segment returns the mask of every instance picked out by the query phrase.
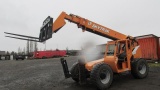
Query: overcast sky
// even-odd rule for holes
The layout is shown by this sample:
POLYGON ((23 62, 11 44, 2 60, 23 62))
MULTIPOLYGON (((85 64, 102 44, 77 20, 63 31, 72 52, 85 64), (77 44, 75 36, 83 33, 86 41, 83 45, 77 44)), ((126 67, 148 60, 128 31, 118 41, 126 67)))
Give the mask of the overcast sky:
MULTIPOLYGON (((4 32, 8 32, 29 35, 38 37, 40 28, 44 19, 48 16, 52 16, 55 20, 61 12, 64 11, 69 14, 71 13, 82 17, 92 21, 115 30, 119 32, 127 35, 136 36, 148 34, 154 34, 160 37, 160 0, 1 0, 0 5, 0 38, 1 42, 0 43, 0 50, 11 51, 17 51, 19 46, 20 48, 26 47, 26 41, 18 40, 17 39, 5 38, 4 32)), ((66 49, 67 46, 70 49, 80 49, 83 44, 89 41, 95 42, 97 44, 101 44, 106 43, 109 39, 87 32, 82 32, 82 30, 77 28, 75 24, 67 21, 67 24, 60 30, 57 33, 53 34, 52 39, 48 40, 46 44, 47 49, 54 49, 58 47, 60 49, 66 49)), ((38 48, 44 49, 45 45, 43 44, 38 44, 38 48)))

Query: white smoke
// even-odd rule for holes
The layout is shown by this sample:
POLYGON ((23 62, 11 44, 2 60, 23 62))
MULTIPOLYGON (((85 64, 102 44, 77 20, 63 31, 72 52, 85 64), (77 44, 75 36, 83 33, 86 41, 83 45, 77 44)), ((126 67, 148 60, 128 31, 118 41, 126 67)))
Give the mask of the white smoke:
POLYGON ((91 61, 97 60, 103 58, 104 54, 102 55, 100 48, 97 48, 97 42, 96 44, 97 41, 90 39, 88 40, 86 41, 88 42, 83 43, 81 52, 79 54, 82 58, 83 56, 86 62, 91 61))

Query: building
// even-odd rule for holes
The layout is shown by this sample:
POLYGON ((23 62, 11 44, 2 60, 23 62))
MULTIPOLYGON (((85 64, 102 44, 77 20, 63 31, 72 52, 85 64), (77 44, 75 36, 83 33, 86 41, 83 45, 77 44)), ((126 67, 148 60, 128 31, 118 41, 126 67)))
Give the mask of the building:
POLYGON ((0 61, 2 58, 1 57, 5 55, 5 51, 0 51, 0 61))

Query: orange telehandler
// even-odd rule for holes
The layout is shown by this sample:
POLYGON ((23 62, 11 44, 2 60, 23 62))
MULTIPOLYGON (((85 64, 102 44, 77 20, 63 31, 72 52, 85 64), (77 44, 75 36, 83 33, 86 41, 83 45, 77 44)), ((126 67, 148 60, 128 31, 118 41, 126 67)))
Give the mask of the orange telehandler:
POLYGON ((52 38, 52 34, 57 32, 59 30, 66 24, 65 20, 67 20, 75 24, 84 31, 87 31, 104 37, 114 40, 108 42, 106 47, 106 51, 103 59, 96 60, 87 62, 88 61, 83 58, 79 59, 78 62, 73 65, 70 71, 68 70, 67 61, 62 58, 61 57, 61 62, 63 67, 64 73, 66 78, 73 77, 71 78, 77 82, 78 82, 82 83, 89 79, 91 83, 95 85, 96 87, 100 89, 104 89, 108 88, 111 84, 113 80, 113 75, 116 73, 122 73, 128 71, 130 71, 133 76, 140 79, 147 77, 149 70, 149 68, 147 62, 142 58, 141 57, 141 48, 135 38, 130 36, 125 35, 109 28, 108 28, 96 23, 89 20, 76 15, 70 14, 69 15, 64 12, 63 11, 55 21, 53 24, 53 18, 49 17, 45 20, 44 21, 40 31, 39 42, 43 42, 51 38, 52 38))

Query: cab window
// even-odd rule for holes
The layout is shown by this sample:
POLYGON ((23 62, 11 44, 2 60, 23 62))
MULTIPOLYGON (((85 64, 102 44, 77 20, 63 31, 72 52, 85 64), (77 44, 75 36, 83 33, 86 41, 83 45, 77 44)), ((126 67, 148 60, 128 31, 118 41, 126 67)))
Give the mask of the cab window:
POLYGON ((110 44, 109 46, 108 44, 108 50, 107 48, 108 52, 107 50, 107 56, 113 56, 114 54, 115 45, 114 44, 110 44))

